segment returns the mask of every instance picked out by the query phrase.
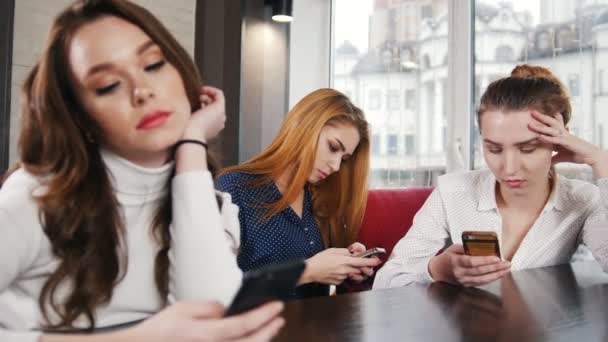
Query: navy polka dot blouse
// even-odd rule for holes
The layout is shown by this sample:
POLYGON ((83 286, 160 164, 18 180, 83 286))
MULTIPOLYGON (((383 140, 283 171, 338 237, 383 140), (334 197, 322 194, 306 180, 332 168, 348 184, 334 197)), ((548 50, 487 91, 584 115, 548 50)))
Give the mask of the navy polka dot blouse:
MULTIPOLYGON (((287 261, 298 258, 307 259, 324 250, 324 245, 320 229, 313 215, 310 190, 305 190, 302 218, 297 215, 293 209, 289 207, 272 217, 264 219, 266 209, 261 206, 265 203, 271 203, 283 197, 273 181, 260 187, 254 187, 249 184, 261 176, 240 172, 232 172, 221 176, 217 180, 217 189, 231 194, 232 200, 239 208, 239 217, 241 232, 241 244, 238 259, 238 265, 245 272, 268 264, 287 261)), ((292 298, 302 298, 328 294, 328 286, 314 283, 300 286, 292 294, 292 298)))

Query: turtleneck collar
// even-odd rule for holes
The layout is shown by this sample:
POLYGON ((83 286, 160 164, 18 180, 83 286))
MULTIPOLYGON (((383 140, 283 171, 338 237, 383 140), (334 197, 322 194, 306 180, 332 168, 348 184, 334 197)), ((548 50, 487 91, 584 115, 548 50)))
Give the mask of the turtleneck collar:
POLYGON ((173 168, 174 163, 170 162, 158 168, 148 168, 137 165, 107 150, 101 149, 101 156, 109 172, 110 180, 119 202, 124 205, 140 205, 146 202, 153 201, 163 196, 166 191, 166 187, 173 168))

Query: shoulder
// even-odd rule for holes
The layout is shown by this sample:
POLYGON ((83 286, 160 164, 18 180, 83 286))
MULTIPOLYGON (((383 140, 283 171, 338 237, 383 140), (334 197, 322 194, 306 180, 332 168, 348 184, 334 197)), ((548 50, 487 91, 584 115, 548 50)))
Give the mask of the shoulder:
POLYGON ((30 174, 23 169, 19 169, 12 174, 0 188, 0 223, 1 231, 8 233, 19 233, 32 239, 39 234, 43 233, 39 217, 39 208, 34 196, 42 194, 45 190, 43 185, 41 179, 30 174))
POLYGON ((4 210, 10 210, 20 208, 29 203, 35 203, 34 194, 43 194, 44 188, 41 179, 32 175, 23 169, 19 169, 9 176, 0 189, 0 208, 4 210))
POLYGON ((581 180, 568 178, 562 175, 558 176, 559 188, 559 195, 561 199, 567 203, 577 203, 577 204, 597 201, 598 203, 600 200, 600 192, 598 187, 591 183, 581 180))
POLYGON ((227 173, 223 174, 216 179, 216 189, 219 191, 230 194, 234 203, 240 206, 244 204, 251 195, 251 193, 257 190, 256 188, 252 187, 251 183, 258 179, 260 176, 248 173, 237 171, 227 173))
POLYGON ((438 178, 438 184, 437 186, 440 192, 445 194, 466 192, 468 193, 475 192, 483 187, 485 183, 494 182, 494 177, 490 170, 476 170, 464 172, 456 172, 443 175, 438 178))
POLYGON ((256 180, 260 176, 252 174, 239 171, 233 171, 221 175, 217 178, 216 182, 216 186, 218 190, 226 192, 230 192, 230 190, 247 186, 251 182, 256 180))

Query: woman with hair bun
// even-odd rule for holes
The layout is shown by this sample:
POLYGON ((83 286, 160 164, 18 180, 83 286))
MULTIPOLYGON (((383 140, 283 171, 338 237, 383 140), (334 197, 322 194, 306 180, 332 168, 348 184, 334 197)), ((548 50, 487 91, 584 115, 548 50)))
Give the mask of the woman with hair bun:
POLYGON ((494 281, 512 270, 556 265, 568 262, 580 243, 585 244, 607 272, 608 270, 608 152, 570 134, 567 128, 571 115, 569 97, 560 81, 546 68, 524 65, 515 68, 511 76, 490 83, 481 99, 477 117, 483 144, 483 153, 488 169, 449 174, 440 177, 437 186, 416 216, 412 227, 396 246, 389 260, 376 276, 374 288, 397 287, 419 282, 441 281, 468 286, 478 286, 494 281), (465 255, 461 241, 462 231, 492 231, 498 236, 502 258, 465 255), (584 163, 591 166, 597 180, 596 185, 560 176, 554 171, 554 164, 560 162, 584 163))

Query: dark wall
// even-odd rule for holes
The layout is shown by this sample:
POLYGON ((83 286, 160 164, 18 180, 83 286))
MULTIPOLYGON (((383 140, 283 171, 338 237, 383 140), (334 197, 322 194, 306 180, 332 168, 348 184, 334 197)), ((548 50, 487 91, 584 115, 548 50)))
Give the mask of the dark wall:
POLYGON ((241 44, 242 0, 198 0, 196 5, 195 24, 195 60, 203 78, 205 84, 221 88, 224 92, 226 99, 226 111, 227 119, 225 128, 212 148, 216 149, 222 158, 222 164, 226 166, 238 163, 239 147, 239 121, 240 99, 241 44))
POLYGON ((14 17, 14 0, 1 0, 0 3, 0 173, 7 169, 9 160, 10 123, 11 78, 12 60, 13 25, 14 17))

